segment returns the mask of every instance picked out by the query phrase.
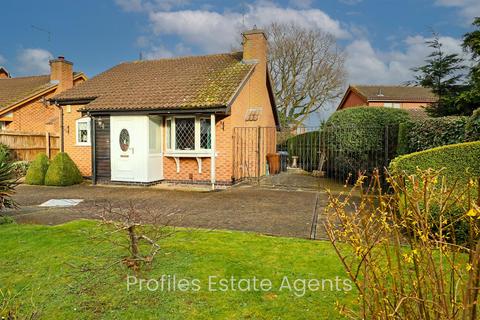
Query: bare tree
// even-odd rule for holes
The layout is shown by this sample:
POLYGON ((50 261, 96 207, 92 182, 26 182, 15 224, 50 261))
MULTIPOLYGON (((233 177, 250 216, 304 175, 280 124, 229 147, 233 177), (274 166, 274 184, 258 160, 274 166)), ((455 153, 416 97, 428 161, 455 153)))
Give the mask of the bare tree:
POLYGON ((345 57, 343 52, 338 46, 335 39, 332 35, 319 30, 307 29, 294 24, 281 24, 273 23, 267 29, 269 44, 269 68, 272 78, 277 99, 279 116, 282 126, 289 127, 294 129, 304 122, 309 115, 318 111, 328 103, 336 99, 341 95, 346 76, 344 67, 345 57))

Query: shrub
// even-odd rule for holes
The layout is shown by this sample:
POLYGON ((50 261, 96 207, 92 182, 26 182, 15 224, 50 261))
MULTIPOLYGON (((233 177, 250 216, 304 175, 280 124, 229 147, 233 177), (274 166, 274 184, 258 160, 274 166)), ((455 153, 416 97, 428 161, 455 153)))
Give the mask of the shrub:
POLYGON ((45 185, 54 186, 67 186, 76 184, 81 183, 83 179, 80 172, 78 168, 73 161, 68 155, 67 153, 59 153, 53 160, 47 170, 45 177, 45 185))
POLYGON ((11 151, 9 147, 7 145, 3 144, 0 143, 0 162, 10 162, 11 160, 11 151))
POLYGON ((449 116, 451 117, 430 118, 414 121, 403 125, 403 131, 399 133, 398 154, 403 154, 430 149, 435 147, 465 142, 465 128, 468 117, 449 116))
POLYGON ((431 168, 436 170, 444 168, 441 174, 451 181, 460 180, 465 181, 470 179, 470 177, 480 177, 480 142, 470 142, 444 146, 400 156, 393 160, 390 164, 390 169, 394 174, 398 174, 404 172, 408 174, 415 174, 418 169, 423 170, 431 168))
POLYGON ((21 177, 25 176, 27 172, 30 165, 30 162, 28 161, 17 161, 12 163, 13 168, 16 177, 21 177))
POLYGON ((291 164, 292 160, 292 156, 298 156, 298 166, 304 170, 309 171, 318 169, 319 165, 319 156, 318 152, 319 148, 319 131, 313 131, 293 136, 286 141, 288 156, 291 164))
POLYGON ((16 181, 12 164, 9 162, 2 161, 0 164, 0 210, 7 208, 17 208, 16 202, 12 199, 12 195, 14 194, 17 183, 16 181))
POLYGON ((480 107, 473 112, 473 113, 468 119, 465 128, 465 140, 468 141, 476 141, 480 140, 480 107))
POLYGON ((15 221, 12 217, 5 215, 0 215, 0 225, 13 224, 15 223, 15 221))
POLYGON ((327 152, 328 164, 329 169, 332 168, 331 172, 326 173, 332 176, 343 178, 350 173, 356 174, 353 170, 359 167, 359 163, 365 170, 370 171, 374 168, 387 164, 388 160, 396 156, 396 152, 398 140, 398 125, 411 119, 406 111, 400 109, 365 107, 357 107, 338 111, 334 113, 326 123, 322 134, 325 138, 325 147, 327 152))
POLYGON ((45 153, 41 153, 36 156, 35 160, 31 163, 26 173, 25 183, 32 185, 43 185, 45 181, 45 176, 49 166, 49 159, 45 153))
POLYGON ((398 136, 397 155, 401 155, 410 153, 411 151, 409 144, 409 134, 414 126, 415 125, 413 121, 407 121, 405 122, 400 124, 399 127, 398 136))

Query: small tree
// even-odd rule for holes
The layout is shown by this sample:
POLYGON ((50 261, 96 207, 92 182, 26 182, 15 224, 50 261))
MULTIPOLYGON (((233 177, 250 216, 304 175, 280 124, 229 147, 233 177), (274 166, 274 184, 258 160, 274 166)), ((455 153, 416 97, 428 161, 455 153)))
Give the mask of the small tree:
POLYGON ((306 29, 294 24, 287 25, 274 23, 267 28, 269 43, 269 54, 268 65, 272 78, 276 97, 279 116, 282 126, 295 129, 304 122, 309 115, 318 111, 328 103, 333 101, 341 95, 346 75, 344 66, 345 56, 333 36, 320 30, 306 29))
POLYGON ((443 45, 440 41, 438 34, 433 33, 433 39, 427 40, 426 44, 433 50, 425 60, 426 64, 412 69, 416 73, 414 81, 409 82, 409 84, 419 85, 423 87, 429 88, 438 96, 438 101, 429 105, 426 109, 429 114, 433 116, 444 116, 461 114, 463 113, 455 108, 455 99, 460 91, 459 85, 463 77, 462 71, 466 68, 463 64, 463 59, 457 54, 448 54, 443 50, 443 45))
POLYGON ((67 153, 60 152, 62 153, 57 154, 53 160, 50 164, 47 171, 45 175, 45 185, 54 186, 68 186, 80 183, 84 180, 78 168, 71 158, 70 158, 67 153))
POLYGON ((45 181, 45 176, 49 166, 49 159, 45 153, 39 153, 33 161, 28 168, 25 180, 26 183, 32 185, 43 185, 45 181))

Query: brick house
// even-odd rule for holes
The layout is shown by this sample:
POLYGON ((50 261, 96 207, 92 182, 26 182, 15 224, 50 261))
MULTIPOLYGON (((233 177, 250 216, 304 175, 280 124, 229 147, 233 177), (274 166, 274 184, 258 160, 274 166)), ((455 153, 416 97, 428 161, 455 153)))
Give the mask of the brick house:
MULTIPOLYGON (((86 82, 55 97, 51 102, 63 108, 63 141, 64 149, 78 165, 83 175, 92 177, 92 181, 151 184, 160 182, 216 184, 228 185, 233 183, 233 131, 235 127, 278 127, 278 120, 272 86, 267 67, 267 41, 265 33, 259 29, 243 33, 243 52, 208 55, 122 63, 100 74, 86 82)), ((274 138, 264 152, 275 152, 274 138)))
POLYGON ((426 115, 424 108, 430 103, 437 101, 435 94, 429 89, 421 87, 399 86, 369 85, 350 85, 336 110, 339 110, 352 107, 361 106, 384 107, 404 109, 416 117, 425 117, 426 115))
POLYGON ((73 64, 67 61, 62 57, 50 61, 51 73, 48 75, 21 77, 12 77, 5 68, 0 67, 0 130, 28 132, 46 132, 58 134, 60 129, 59 120, 59 110, 57 107, 48 105, 47 100, 60 93, 88 79, 83 73, 73 72, 73 64))

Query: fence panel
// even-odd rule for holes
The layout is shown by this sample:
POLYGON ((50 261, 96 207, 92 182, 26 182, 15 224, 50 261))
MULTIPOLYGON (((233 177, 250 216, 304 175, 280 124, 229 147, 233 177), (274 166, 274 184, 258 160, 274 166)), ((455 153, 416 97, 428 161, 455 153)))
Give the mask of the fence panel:
POLYGON ((14 160, 21 160, 32 161, 38 153, 45 152, 51 159, 60 151, 60 140, 59 136, 46 133, 17 132, 0 131, 0 143, 6 145, 11 149, 14 160))

